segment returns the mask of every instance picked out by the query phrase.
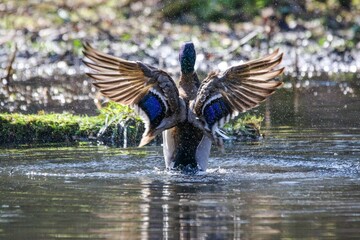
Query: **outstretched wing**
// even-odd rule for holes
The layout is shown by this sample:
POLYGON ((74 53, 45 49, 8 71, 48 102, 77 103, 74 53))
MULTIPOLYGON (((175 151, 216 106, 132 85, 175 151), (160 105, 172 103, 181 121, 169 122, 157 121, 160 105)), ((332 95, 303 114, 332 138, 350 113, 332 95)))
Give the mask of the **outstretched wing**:
POLYGON ((273 70, 282 60, 282 54, 278 50, 267 56, 235 66, 229 68, 223 72, 214 72, 210 73, 200 86, 196 100, 193 106, 193 110, 198 117, 203 120, 206 129, 210 129, 213 134, 225 123, 239 114, 257 106, 269 96, 278 88, 282 85, 283 82, 272 80, 283 72, 284 68, 273 70))
POLYGON ((95 71, 91 73, 86 74, 95 80, 93 83, 100 91, 105 96, 114 101, 124 105, 130 105, 142 118, 145 124, 146 129, 141 140, 140 147, 151 141, 154 137, 162 131, 175 125, 178 120, 182 110, 184 108, 180 99, 178 90, 172 78, 165 72, 140 62, 129 61, 106 54, 94 49, 87 43, 85 43, 83 52, 87 59, 92 61, 83 61, 85 65, 95 71))

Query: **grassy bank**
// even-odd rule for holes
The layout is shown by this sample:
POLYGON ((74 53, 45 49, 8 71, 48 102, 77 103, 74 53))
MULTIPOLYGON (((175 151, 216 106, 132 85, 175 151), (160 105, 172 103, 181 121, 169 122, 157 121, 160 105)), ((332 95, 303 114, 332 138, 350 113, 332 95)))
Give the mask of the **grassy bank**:
POLYGON ((105 144, 118 146, 123 145, 123 140, 124 131, 128 134, 129 145, 140 139, 143 126, 139 117, 129 108, 113 103, 109 103, 107 107, 103 108, 98 116, 82 116, 70 114, 54 114, 56 113, 47 114, 43 112, 36 114, 12 114, 6 113, 0 114, 0 145, 9 145, 40 143, 73 143, 79 141, 97 141, 105 144))
MULTIPOLYGON (((41 112, 29 115, 16 113, 12 114, 6 113, 0 114, 0 145, 12 145, 42 143, 75 143, 79 141, 92 141, 114 146, 135 146, 140 142, 141 136, 144 130, 144 127, 140 119, 130 108, 114 103, 109 103, 107 107, 103 108, 98 116, 82 116, 70 114, 48 114, 41 112)), ((241 140, 252 139, 257 139, 260 135, 260 126, 263 118, 249 115, 245 116, 232 123, 226 125, 224 129, 229 134, 241 140)))
POLYGON ((13 114, 0 114, 0 144, 18 144, 38 142, 38 143, 59 142, 70 142, 77 138, 91 138, 96 135, 100 128, 101 128, 102 122, 99 117, 77 116, 69 114, 41 114, 35 115, 13 114))

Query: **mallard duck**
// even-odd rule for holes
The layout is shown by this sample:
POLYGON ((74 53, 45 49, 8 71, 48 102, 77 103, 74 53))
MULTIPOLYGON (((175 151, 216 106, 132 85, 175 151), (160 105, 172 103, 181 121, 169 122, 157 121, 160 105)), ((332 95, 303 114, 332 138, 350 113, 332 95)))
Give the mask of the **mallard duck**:
POLYGON ((96 50, 86 42, 84 46, 84 54, 88 60, 84 60, 85 65, 94 71, 86 74, 94 80, 93 84, 98 88, 103 95, 118 103, 131 106, 141 117, 145 125, 145 131, 140 142, 139 147, 146 145, 157 135, 162 133, 163 139, 163 152, 167 169, 190 169, 198 171, 205 171, 208 166, 208 160, 212 144, 221 145, 223 135, 219 129, 227 122, 239 114, 257 106, 282 85, 281 81, 272 80, 283 72, 284 68, 274 69, 282 60, 282 54, 277 50, 267 56, 230 67, 224 71, 211 71, 201 83, 194 69, 196 58, 194 43, 186 42, 181 47, 179 54, 179 60, 181 68, 181 75, 177 85, 170 75, 164 71, 139 61, 129 61, 106 54, 96 50))

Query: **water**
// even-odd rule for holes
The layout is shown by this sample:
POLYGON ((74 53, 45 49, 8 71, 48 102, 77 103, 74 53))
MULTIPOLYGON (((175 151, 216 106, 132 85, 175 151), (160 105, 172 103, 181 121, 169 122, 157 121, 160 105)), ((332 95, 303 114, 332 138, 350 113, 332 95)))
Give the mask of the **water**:
POLYGON ((299 88, 287 87, 276 94, 258 110, 265 115, 265 138, 259 142, 240 143, 234 142, 226 144, 226 154, 214 149, 209 164, 210 168, 206 173, 198 175, 186 175, 166 172, 161 154, 162 148, 156 146, 141 148, 121 149, 84 145, 77 147, 0 149, 0 239, 85 239, 303 239, 358 239, 360 235, 360 106, 360 86, 355 76, 354 80, 321 81, 317 79, 297 83, 299 88))

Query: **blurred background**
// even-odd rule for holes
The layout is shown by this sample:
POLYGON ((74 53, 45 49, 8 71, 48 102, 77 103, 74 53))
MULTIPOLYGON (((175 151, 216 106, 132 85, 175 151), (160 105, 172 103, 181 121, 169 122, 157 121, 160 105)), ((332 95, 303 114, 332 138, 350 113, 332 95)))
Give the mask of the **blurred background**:
POLYGON ((190 0, 173 1, 157 0, 134 1, 128 0, 117 1, 113 0, 107 1, 98 0, 26 1, 5 0, 0 3, 0 112, 18 111, 35 113, 40 110, 46 110, 58 112, 67 111, 77 113, 95 113, 92 100, 96 95, 96 90, 92 88, 84 74, 85 70, 81 62, 82 56, 82 42, 87 41, 102 51, 130 60, 140 60, 161 68, 171 73, 176 80, 179 72, 178 53, 180 44, 185 41, 193 41, 197 50, 197 70, 203 77, 209 70, 224 69, 239 62, 258 57, 278 48, 285 53, 283 64, 286 68, 286 75, 294 76, 298 79, 322 74, 357 73, 360 66, 360 0, 327 0, 273 1, 269 0, 243 1, 215 0, 210 1, 190 0))

